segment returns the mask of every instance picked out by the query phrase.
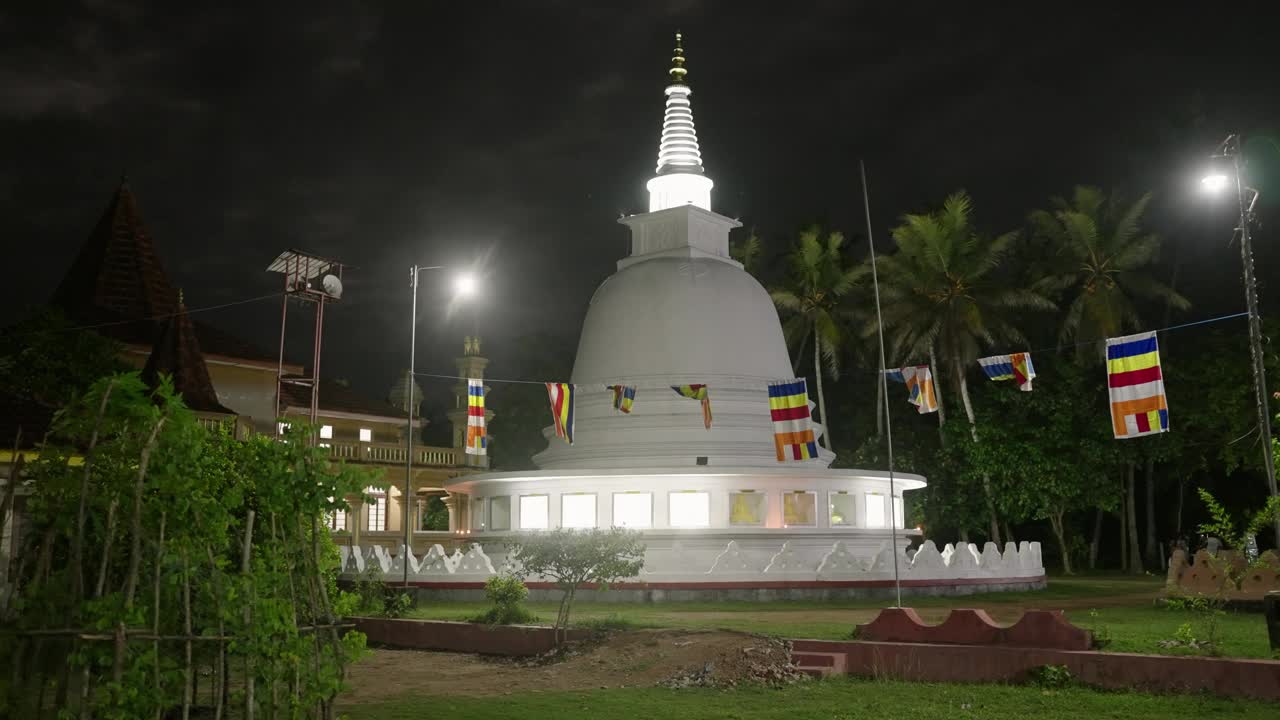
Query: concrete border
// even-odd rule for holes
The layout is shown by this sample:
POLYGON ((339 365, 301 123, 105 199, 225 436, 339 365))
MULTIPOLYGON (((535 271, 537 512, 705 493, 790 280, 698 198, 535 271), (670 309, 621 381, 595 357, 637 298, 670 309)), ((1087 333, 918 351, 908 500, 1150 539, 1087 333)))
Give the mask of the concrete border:
MULTIPOLYGON (((365 633, 370 643, 400 648, 511 656, 526 656, 544 653, 556 647, 555 631, 550 627, 519 625, 489 625, 461 622, 365 617, 353 618, 356 630, 365 633)), ((587 630, 567 630, 566 639, 571 641, 584 639, 591 634, 587 630)))
POLYGON ((1025 680, 1032 670, 1049 665, 1064 666, 1080 681, 1097 687, 1163 692, 1208 692, 1225 696, 1280 700, 1280 660, 1150 655, 987 645, 956 645, 847 641, 793 640, 793 652, 823 657, 825 673, 924 682, 1015 682, 1025 680), (831 656, 829 665, 823 656, 831 656))

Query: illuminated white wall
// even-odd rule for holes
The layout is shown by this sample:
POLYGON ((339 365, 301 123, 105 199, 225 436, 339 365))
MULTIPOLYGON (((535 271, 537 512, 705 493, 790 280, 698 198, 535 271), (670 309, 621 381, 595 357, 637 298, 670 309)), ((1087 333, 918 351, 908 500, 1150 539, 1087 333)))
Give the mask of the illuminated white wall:
POLYGON ((618 527, 636 529, 652 528, 653 523, 653 497, 651 493, 629 492, 613 493, 613 526, 618 527))
POLYGON ((653 212, 691 204, 705 210, 711 211, 711 191, 714 185, 710 178, 700 174, 674 173, 656 177, 647 182, 647 187, 650 196, 649 211, 653 212))
POLYGON ((565 494, 561 496, 561 527, 579 529, 597 527, 596 506, 597 498, 595 494, 587 494, 565 494))
POLYGON ((884 528, 888 527, 887 516, 887 509, 885 503, 885 495, 878 493, 873 493, 869 492, 864 494, 865 502, 865 527, 870 528, 884 528))

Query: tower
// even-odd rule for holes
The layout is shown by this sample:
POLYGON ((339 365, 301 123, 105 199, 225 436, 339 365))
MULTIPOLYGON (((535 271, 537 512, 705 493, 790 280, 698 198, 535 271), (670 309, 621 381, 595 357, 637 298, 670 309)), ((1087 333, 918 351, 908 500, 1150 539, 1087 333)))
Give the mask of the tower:
MULTIPOLYGON (((478 336, 466 336, 464 340, 464 351, 462 356, 454 359, 457 375, 462 379, 454 386, 455 402, 454 408, 448 411, 447 416, 453 430, 453 448, 464 448, 467 431, 468 419, 468 388, 467 379, 483 379, 489 360, 481 355, 481 342, 478 336)), ((470 467, 488 468, 489 464, 489 455, 469 455, 465 456, 465 464, 470 467)), ((487 426, 494 414, 486 401, 485 410, 485 421, 487 426)), ((489 387, 485 385, 485 395, 489 393, 489 387)), ((490 445, 493 440, 491 435, 488 439, 490 445)))
POLYGON ((687 83, 681 33, 677 32, 672 66, 669 71, 670 83, 665 89, 666 102, 655 177, 646 184, 650 195, 649 212, 691 204, 709 211, 711 207, 710 195, 714 182, 704 174, 690 100, 692 91, 687 83))

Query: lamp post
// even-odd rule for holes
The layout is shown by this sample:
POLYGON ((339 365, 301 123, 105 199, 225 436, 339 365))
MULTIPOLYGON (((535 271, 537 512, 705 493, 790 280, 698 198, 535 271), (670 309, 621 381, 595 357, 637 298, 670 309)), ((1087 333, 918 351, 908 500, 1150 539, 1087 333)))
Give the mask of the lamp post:
MULTIPOLYGON (((403 583, 407 589, 408 584, 409 560, 412 544, 411 509, 413 452, 414 442, 414 417, 415 405, 413 396, 414 378, 416 367, 416 312, 420 271, 443 270, 445 266, 421 266, 413 265, 410 272, 412 300, 409 372, 406 384, 408 399, 406 437, 406 471, 402 501, 402 518, 404 534, 403 583)), ((462 273, 455 278, 455 294, 460 297, 469 296, 474 292, 476 281, 470 273, 462 273)))
MULTIPOLYGON (((1263 454, 1263 466, 1271 496, 1279 495, 1273 456, 1264 359, 1262 344, 1262 330, 1258 303, 1250 227, 1259 195, 1258 191, 1243 184, 1241 175, 1242 155, 1239 135, 1233 134, 1226 138, 1211 160, 1221 163, 1229 160, 1230 168, 1215 168, 1201 180, 1201 185, 1207 192, 1216 193, 1233 188, 1239 213, 1237 230, 1239 234, 1248 320, 1252 376, 1254 386, 1256 408, 1263 454)), ((1273 521, 1277 545, 1280 545, 1280 517, 1273 521)))

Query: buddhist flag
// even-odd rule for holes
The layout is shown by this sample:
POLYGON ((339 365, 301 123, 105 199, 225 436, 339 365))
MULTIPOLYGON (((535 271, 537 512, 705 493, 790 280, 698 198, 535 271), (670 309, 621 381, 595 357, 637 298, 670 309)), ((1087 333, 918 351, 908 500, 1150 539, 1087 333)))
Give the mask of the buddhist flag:
POLYGON ((636 393, 636 387, 624 385, 610 385, 605 388, 613 392, 613 406, 616 411, 626 414, 630 413, 632 409, 636 393))
POLYGON ((709 431, 712 426, 712 417, 708 389, 705 384, 690 384, 686 385, 671 386, 676 393, 684 397, 700 400, 702 407, 704 423, 704 427, 709 431))
POLYGON ((786 381, 770 383, 768 389, 771 417, 773 425, 776 456, 778 461, 814 459, 818 456, 814 432, 810 425, 810 412, 805 378, 798 378, 786 381))
POLYGON ((1106 340, 1108 380, 1114 436, 1119 440, 1169 431, 1168 410, 1160 363, 1157 337, 1155 331, 1106 340))
POLYGON ((1008 355, 998 355, 979 359, 978 362, 987 376, 994 381, 1015 380, 1020 390, 1028 392, 1032 390, 1032 381, 1036 375, 1031 359, 1030 353, 1015 353, 1008 355))
POLYGON ((922 365, 885 370, 887 379, 906 384, 909 394, 908 402, 916 406, 920 415, 938 411, 937 404, 931 372, 928 365, 922 365))
POLYGON ((556 436, 562 438, 569 444, 573 445, 575 405, 575 385, 566 383, 546 383, 556 436))
POLYGON ((483 380, 468 379, 468 415, 465 453, 471 455, 486 455, 487 439, 485 422, 484 385, 483 380))

